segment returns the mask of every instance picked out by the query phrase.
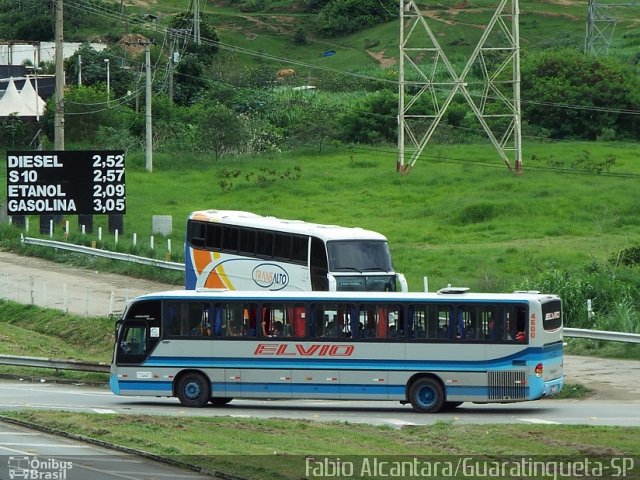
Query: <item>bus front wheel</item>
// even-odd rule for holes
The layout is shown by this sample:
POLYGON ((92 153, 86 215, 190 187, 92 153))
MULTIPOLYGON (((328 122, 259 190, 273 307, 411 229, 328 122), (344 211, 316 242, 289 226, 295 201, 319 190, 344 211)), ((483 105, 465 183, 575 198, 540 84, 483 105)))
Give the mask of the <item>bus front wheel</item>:
POLYGON ((444 403, 444 391, 441 385, 436 379, 425 377, 416 380, 409 389, 409 400, 414 410, 423 413, 434 413, 439 411, 442 407, 444 403))
POLYGON ((201 373, 186 373, 179 381, 177 391, 177 395, 182 405, 188 407, 202 407, 208 403, 210 397, 209 384, 206 378, 201 373))

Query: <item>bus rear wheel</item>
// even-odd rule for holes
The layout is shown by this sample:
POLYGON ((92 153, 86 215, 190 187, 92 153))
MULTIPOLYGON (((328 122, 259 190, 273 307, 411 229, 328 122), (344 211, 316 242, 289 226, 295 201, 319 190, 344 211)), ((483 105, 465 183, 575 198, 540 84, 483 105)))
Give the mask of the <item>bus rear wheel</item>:
POLYGON ((231 402, 232 398, 222 397, 211 397, 210 401, 213 406, 220 407, 226 405, 230 402, 231 402))
POLYGON ((425 377, 417 380, 412 384, 409 390, 409 400, 415 411, 422 413, 436 413, 443 407, 445 397, 443 389, 441 385, 436 379, 425 377))
POLYGON ((199 373, 186 373, 179 381, 177 391, 177 395, 182 405, 188 407, 194 407, 198 408, 206 405, 210 397, 210 392, 209 383, 205 377, 199 373))

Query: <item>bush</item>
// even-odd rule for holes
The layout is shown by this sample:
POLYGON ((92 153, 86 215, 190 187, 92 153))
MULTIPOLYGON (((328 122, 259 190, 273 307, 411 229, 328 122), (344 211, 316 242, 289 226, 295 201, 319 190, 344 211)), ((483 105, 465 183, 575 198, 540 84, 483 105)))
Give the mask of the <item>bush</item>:
POLYGON ((524 101, 522 107, 523 116, 531 123, 547 129, 553 138, 558 138, 595 140, 601 137, 610 138, 613 134, 618 138, 640 139, 640 119, 635 115, 627 113, 640 110, 640 80, 632 68, 611 59, 594 58, 571 50, 547 51, 524 58, 522 64, 522 98, 530 101, 524 101))
POLYGON ((396 94, 384 90, 377 93, 370 94, 361 102, 352 106, 350 110, 339 117, 339 122, 342 127, 342 140, 348 143, 366 143, 371 144, 393 142, 397 141, 397 119, 396 121, 398 99, 396 94))
POLYGON ((397 8, 396 3, 389 0, 332 0, 320 10, 319 21, 319 28, 321 33, 327 37, 338 36, 343 36, 360 30, 369 27, 392 20, 397 17, 397 8))
POLYGON ((637 331, 640 306, 637 301, 640 291, 637 286, 631 284, 621 279, 620 271, 592 262, 583 271, 571 272, 554 268, 550 268, 541 273, 535 280, 525 280, 516 290, 539 290, 545 293, 555 294, 559 295, 563 302, 564 318, 564 326, 575 328, 597 328, 624 332, 637 331), (591 300, 593 311, 591 315, 587 310, 587 300, 591 300))
POLYGON ((626 247, 614 255, 610 260, 611 264, 631 267, 640 265, 640 245, 636 245, 634 246, 626 247))

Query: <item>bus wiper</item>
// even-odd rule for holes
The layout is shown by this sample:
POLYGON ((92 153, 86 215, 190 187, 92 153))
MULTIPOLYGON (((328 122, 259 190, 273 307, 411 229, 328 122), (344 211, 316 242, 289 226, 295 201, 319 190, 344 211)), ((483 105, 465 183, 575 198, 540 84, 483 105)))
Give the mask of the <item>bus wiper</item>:
POLYGON ((359 273, 362 273, 362 270, 360 270, 354 267, 340 267, 335 269, 334 271, 355 271, 359 273))
POLYGON ((371 267, 362 270, 363 272, 374 271, 387 272, 389 271, 380 267, 371 267))

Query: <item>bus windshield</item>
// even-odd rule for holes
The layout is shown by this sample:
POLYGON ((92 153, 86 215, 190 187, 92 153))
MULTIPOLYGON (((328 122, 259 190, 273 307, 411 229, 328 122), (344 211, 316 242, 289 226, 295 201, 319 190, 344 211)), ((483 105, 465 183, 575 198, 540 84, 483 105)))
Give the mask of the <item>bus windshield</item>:
POLYGON ((389 272, 393 271, 389 249, 387 243, 383 241, 347 240, 341 240, 337 241, 327 241, 327 247, 329 262, 329 270, 339 272, 389 272))

